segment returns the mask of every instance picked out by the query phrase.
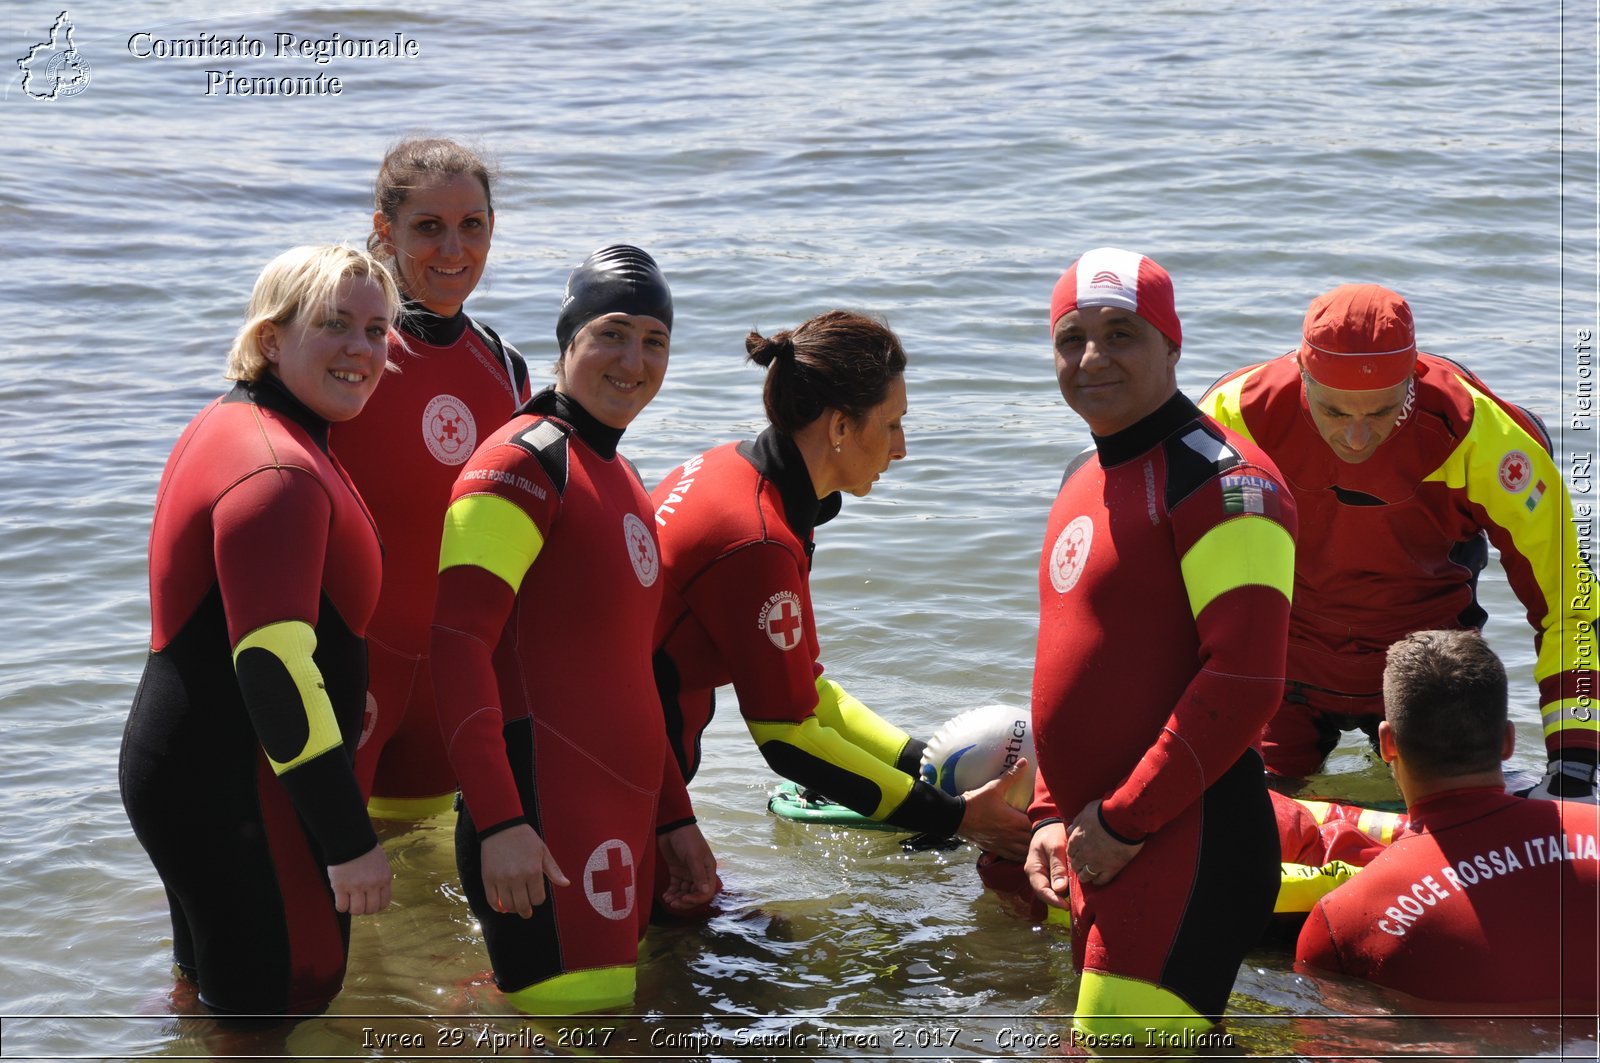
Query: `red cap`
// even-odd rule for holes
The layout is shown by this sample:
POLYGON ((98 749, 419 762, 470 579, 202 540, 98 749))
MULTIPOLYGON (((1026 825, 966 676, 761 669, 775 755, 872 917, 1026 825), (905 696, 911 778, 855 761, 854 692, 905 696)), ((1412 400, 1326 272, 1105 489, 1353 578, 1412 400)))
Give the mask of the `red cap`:
POLYGON ((1110 247, 1103 247, 1086 252, 1063 273, 1054 288, 1051 302, 1050 321, 1052 332, 1061 317, 1080 307, 1114 306, 1130 310, 1151 324, 1176 345, 1182 346, 1181 326, 1176 311, 1171 277, 1159 264, 1140 254, 1110 247))
POLYGON ((1338 287, 1314 299, 1304 319, 1303 340, 1299 353, 1300 365, 1318 384, 1341 391, 1369 391, 1393 387, 1409 379, 1417 358, 1412 312, 1406 301, 1396 293, 1377 284, 1351 284, 1338 287))

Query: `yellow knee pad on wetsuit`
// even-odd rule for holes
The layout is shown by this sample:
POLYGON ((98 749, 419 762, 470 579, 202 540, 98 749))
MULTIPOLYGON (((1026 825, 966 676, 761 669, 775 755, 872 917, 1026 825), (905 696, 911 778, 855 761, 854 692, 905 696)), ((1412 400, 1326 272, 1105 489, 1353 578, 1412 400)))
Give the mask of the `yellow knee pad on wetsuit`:
POLYGON ((1181 1038, 1185 1033, 1200 1034, 1212 1029, 1214 1022, 1198 1013, 1178 995, 1167 989, 1144 980, 1086 969, 1082 976, 1073 1027, 1080 1043, 1091 1046, 1146 1048, 1162 1039, 1181 1038))
POLYGON ((564 973, 504 995, 510 1003, 524 1013, 538 1015, 565 1015, 583 1012, 630 1007, 634 1001, 636 986, 636 969, 632 964, 564 973))

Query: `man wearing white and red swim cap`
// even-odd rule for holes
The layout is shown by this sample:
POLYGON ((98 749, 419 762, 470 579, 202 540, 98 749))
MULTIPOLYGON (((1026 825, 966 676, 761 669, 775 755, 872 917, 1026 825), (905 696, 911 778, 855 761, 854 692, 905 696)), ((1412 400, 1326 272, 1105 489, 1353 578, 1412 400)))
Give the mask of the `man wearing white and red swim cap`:
POLYGON ((1475 594, 1490 542, 1498 549, 1509 585, 1527 610, 1537 654, 1535 669, 1549 767, 1530 797, 1591 797, 1600 732, 1591 569, 1579 550, 1567 488, 1550 452, 1549 438, 1537 418, 1497 397, 1471 372, 1451 360, 1416 351, 1411 308, 1400 295, 1376 284, 1348 284, 1312 301, 1298 350, 1223 377, 1200 401, 1202 410, 1262 446, 1292 485, 1305 533, 1297 558, 1284 704, 1263 733, 1260 748, 1270 773, 1294 780, 1316 771, 1344 731, 1360 728, 1374 741, 1383 712, 1381 681, 1388 646, 1418 629, 1480 629, 1487 617, 1475 594))
POLYGON ((1182 337, 1170 276, 1148 257, 1111 247, 1085 253, 1055 285, 1050 314, 1057 379, 1064 397, 1093 433, 1093 447, 1071 461, 1049 518, 1039 573, 1040 617, 1032 701, 1038 771, 1029 817, 1035 827, 1025 871, 1044 903, 1071 910, 1075 966, 1083 971, 1074 1030, 1085 1046, 1152 1045, 1206 1031, 1219 1021, 1245 952, 1266 928, 1280 884, 1279 845, 1261 762, 1250 746, 1281 698, 1296 524, 1291 494, 1260 450, 1202 414, 1175 384, 1182 337))

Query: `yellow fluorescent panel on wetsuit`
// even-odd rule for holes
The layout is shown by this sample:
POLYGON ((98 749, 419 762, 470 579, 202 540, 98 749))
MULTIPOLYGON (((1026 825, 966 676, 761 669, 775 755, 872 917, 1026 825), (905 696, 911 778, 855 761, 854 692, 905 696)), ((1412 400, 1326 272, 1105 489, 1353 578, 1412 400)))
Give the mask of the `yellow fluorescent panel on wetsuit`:
POLYGON ((910 739, 907 733, 884 720, 832 680, 820 676, 815 682, 819 700, 814 711, 823 724, 837 731, 852 743, 885 764, 895 765, 910 739))
POLYGON ((1167 989, 1139 979, 1093 970, 1084 970, 1073 1026, 1088 1039, 1120 1039, 1134 1036, 1133 1045, 1146 1046, 1152 1032, 1176 1037, 1186 1032, 1198 1034, 1212 1028, 1213 1022, 1196 1012, 1181 997, 1167 989))
POLYGON ((790 721, 768 722, 746 719, 747 726, 758 746, 773 742, 785 744, 872 783, 880 794, 877 805, 867 816, 881 821, 899 807, 917 781, 891 764, 886 764, 832 728, 825 726, 814 713, 798 723, 790 721))
POLYGON ((457 499, 446 511, 438 571, 461 565, 480 567, 500 578, 515 592, 542 548, 544 539, 536 524, 519 506, 496 495, 476 494, 457 499))
POLYGON ((315 631, 304 621, 294 620, 270 624, 249 633, 235 646, 233 656, 236 672, 240 671, 241 659, 248 661, 253 651, 264 651, 277 661, 292 681, 306 719, 307 735, 303 747, 284 760, 276 759, 289 751, 281 749, 265 749, 274 773, 280 775, 305 762, 342 744, 342 736, 320 673, 313 658, 317 642, 315 631))
POLYGON ((1193 616, 1197 617, 1210 602, 1230 590, 1247 585, 1263 585, 1278 590, 1287 600, 1292 596, 1294 565, 1294 541, 1282 524, 1262 516, 1247 515, 1224 521, 1206 532, 1182 557, 1181 569, 1193 616))
POLYGON ((636 988, 636 968, 629 964, 560 974, 516 991, 505 993, 507 1000, 524 1013, 536 1015, 566 1015, 603 1009, 621 1009, 633 1005, 636 988))

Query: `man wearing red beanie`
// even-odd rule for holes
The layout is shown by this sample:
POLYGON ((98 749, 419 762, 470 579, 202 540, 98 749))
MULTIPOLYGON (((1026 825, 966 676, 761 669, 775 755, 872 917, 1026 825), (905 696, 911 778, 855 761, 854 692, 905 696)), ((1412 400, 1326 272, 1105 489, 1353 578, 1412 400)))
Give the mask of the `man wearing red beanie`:
POLYGON ((1579 550, 1567 488, 1551 456, 1549 437, 1535 417, 1495 396, 1474 374, 1450 360, 1417 351, 1410 306, 1396 293, 1373 283, 1335 287, 1311 302, 1299 350, 1223 377, 1200 401, 1201 409, 1265 449, 1292 487, 1306 536, 1297 555, 1284 702, 1260 739, 1268 772, 1293 780, 1315 772, 1344 731, 1361 728, 1374 742, 1382 715, 1381 680, 1387 647, 1412 632, 1427 629, 1480 629, 1487 618, 1475 594, 1490 542, 1498 549, 1511 588, 1527 609, 1538 655, 1535 665, 1549 768, 1534 797, 1591 797, 1600 737, 1591 570, 1579 550))
POLYGON ((1075 966, 1082 971, 1073 1035, 1088 1047, 1195 1047, 1221 1017, 1241 961, 1269 922, 1280 883, 1278 834, 1259 758, 1249 747, 1281 699, 1296 525, 1292 496, 1260 450, 1205 416, 1175 386, 1182 335, 1168 273, 1142 254, 1104 247, 1084 254, 1059 280, 1052 299, 1051 324, 1058 384, 1069 406, 1089 425, 1094 446, 1071 462, 1049 517, 1040 568, 1040 620, 1032 701, 1038 772, 1029 816, 1035 829, 1025 869, 1031 886, 1044 903, 1071 910, 1075 966))

